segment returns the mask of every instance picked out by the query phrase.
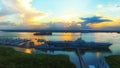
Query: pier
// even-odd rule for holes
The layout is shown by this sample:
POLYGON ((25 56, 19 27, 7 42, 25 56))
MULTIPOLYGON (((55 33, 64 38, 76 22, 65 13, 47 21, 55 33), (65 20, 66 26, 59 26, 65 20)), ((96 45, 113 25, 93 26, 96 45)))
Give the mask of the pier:
POLYGON ((80 49, 78 48, 76 48, 76 52, 78 56, 80 62, 81 68, 87 68, 87 67, 83 59, 81 54, 80 53, 80 49))

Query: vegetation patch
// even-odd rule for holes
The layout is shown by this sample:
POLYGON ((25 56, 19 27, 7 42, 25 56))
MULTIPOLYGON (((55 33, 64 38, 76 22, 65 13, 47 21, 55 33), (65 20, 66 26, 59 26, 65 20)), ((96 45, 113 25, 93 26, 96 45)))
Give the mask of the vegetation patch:
POLYGON ((111 56, 105 57, 108 64, 109 64, 110 68, 120 68, 120 55, 115 55, 111 56))
POLYGON ((75 68, 75 65, 74 64, 70 62, 69 57, 65 55, 54 55, 40 54, 28 54, 16 51, 13 49, 9 47, 0 47, 0 68, 75 68))

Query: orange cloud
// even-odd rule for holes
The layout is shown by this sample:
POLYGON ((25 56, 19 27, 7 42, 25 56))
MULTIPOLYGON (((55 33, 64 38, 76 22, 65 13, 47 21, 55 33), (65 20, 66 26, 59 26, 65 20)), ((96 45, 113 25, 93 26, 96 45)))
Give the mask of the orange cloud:
POLYGON ((5 18, 2 16, 0 16, 0 19, 5 18))
POLYGON ((32 0, 2 0, 2 1, 5 6, 18 13, 18 14, 21 19, 22 21, 23 19, 23 22, 30 25, 31 24, 32 25, 33 24, 37 24, 41 18, 45 16, 47 14, 45 13, 40 11, 32 7, 32 3, 31 5, 32 0))

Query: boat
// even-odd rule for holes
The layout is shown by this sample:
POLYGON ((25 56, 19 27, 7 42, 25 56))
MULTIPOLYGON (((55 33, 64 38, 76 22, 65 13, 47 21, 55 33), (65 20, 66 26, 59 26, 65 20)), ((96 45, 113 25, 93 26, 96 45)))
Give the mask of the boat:
POLYGON ((46 43, 49 45, 54 45, 56 47, 61 47, 70 48, 68 47, 75 48, 84 48, 88 49, 93 48, 107 48, 111 45, 113 44, 106 42, 87 42, 83 40, 80 38, 74 41, 47 41, 46 43))
POLYGON ((37 32, 35 33, 33 34, 35 35, 52 35, 52 32, 37 32))

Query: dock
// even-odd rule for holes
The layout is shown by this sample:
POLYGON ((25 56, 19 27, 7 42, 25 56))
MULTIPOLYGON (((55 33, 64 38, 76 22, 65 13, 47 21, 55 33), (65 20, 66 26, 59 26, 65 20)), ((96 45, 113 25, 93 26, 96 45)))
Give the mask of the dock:
POLYGON ((81 68, 87 68, 87 67, 83 59, 81 54, 80 53, 80 49, 78 48, 76 48, 76 52, 78 56, 80 62, 81 68))

